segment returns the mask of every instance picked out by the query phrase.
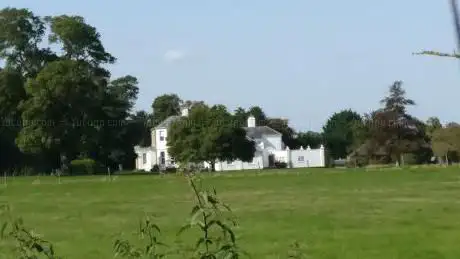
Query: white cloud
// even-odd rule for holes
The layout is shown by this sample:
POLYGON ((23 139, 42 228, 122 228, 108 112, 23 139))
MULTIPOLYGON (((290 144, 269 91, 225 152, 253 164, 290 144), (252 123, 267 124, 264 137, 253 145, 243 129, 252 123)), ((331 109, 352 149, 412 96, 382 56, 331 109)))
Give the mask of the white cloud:
POLYGON ((185 54, 183 51, 177 50, 168 50, 164 55, 164 60, 169 63, 170 63, 174 62, 179 61, 185 58, 185 54))

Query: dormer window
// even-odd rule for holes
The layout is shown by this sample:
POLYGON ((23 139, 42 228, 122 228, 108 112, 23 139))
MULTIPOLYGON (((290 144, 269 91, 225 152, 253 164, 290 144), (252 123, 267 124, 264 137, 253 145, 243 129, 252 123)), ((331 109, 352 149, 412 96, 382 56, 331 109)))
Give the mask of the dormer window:
POLYGON ((159 137, 160 141, 165 141, 164 131, 160 131, 159 133, 159 137))

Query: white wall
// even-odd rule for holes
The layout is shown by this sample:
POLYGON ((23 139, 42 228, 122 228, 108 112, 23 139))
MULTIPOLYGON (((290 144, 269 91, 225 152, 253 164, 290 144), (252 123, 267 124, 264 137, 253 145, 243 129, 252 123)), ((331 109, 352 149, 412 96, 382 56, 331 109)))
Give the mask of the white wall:
POLYGON ((151 131, 151 147, 156 147, 156 131, 157 130, 153 129, 151 131))
POLYGON ((282 137, 281 135, 279 136, 264 136, 265 144, 272 147, 276 150, 282 150, 282 137))
POLYGON ((264 158, 263 153, 256 153, 254 157, 252 162, 243 162, 239 160, 236 160, 232 162, 228 162, 224 161, 216 163, 215 168, 216 171, 222 171, 241 170, 260 169, 264 168, 264 158))
POLYGON ((163 150, 167 149, 167 129, 157 129, 155 133, 156 137, 155 135, 156 149, 159 150, 163 150), (162 141, 161 139, 161 135, 162 136, 164 137, 162 141))
POLYGON ((289 159, 289 154, 290 154, 289 150, 277 150, 272 152, 275 158, 275 161, 288 163, 289 159))
POLYGON ((173 161, 172 162, 172 158, 169 154, 167 149, 157 149, 156 152, 156 160, 158 164, 159 165, 161 161, 160 156, 161 156, 161 152, 164 152, 165 154, 165 165, 168 166, 173 166, 177 167, 177 165, 175 163, 171 164, 173 161))
POLYGON ((140 147, 136 146, 135 148, 135 152, 137 156, 136 161, 136 168, 137 170, 141 170, 150 171, 152 168, 156 163, 156 155, 154 150, 150 147, 140 147), (143 158, 143 157, 145 153, 146 157, 145 164, 143 158))
POLYGON ((309 149, 311 148, 303 149, 291 150, 287 149, 283 150, 277 150, 273 152, 275 157, 275 161, 288 163, 288 167, 296 168, 303 167, 325 167, 325 151, 323 147, 316 149, 309 149))
POLYGON ((177 165, 175 164, 171 164, 168 162, 172 159, 170 156, 168 152, 167 141, 167 129, 156 129, 155 137, 156 141, 156 160, 159 165, 160 161, 160 156, 161 152, 165 152, 165 162, 167 166, 173 166, 177 167, 177 165))
POLYGON ((305 150, 291 150, 291 162, 290 166, 294 168, 305 167, 325 167, 324 149, 307 149, 305 150))

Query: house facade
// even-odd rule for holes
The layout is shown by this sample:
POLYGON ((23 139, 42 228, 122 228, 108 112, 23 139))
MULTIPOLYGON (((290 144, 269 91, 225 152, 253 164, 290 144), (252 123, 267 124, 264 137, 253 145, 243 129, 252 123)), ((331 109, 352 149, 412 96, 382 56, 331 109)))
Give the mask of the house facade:
MULTIPOLYGON (((233 161, 216 161, 215 168, 216 171, 224 171, 254 169, 260 169, 272 167, 277 162, 285 162, 289 168, 312 167, 325 167, 326 164, 325 151, 323 146, 317 149, 312 149, 309 147, 292 150, 285 146, 282 140, 282 134, 267 126, 257 126, 254 116, 250 116, 247 120, 247 127, 244 127, 247 138, 255 142, 256 150, 252 162, 245 162, 237 160, 233 161)), ((183 116, 188 116, 188 110, 183 108, 181 116, 171 116, 169 117, 152 130, 152 142, 150 147, 142 147, 136 146, 135 151, 137 155, 136 162, 136 170, 142 170, 149 171, 157 164, 160 168, 171 167, 178 167, 173 158, 169 156, 167 144, 167 134, 169 126, 175 121, 183 116)), ((208 163, 203 163, 204 167, 209 167, 208 163)))

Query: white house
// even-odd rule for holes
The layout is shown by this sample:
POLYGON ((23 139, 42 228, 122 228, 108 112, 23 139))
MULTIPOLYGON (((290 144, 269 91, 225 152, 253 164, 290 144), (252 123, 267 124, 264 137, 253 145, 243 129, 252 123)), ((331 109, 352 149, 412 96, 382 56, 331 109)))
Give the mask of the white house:
MULTIPOLYGON (((291 150, 282 142, 282 134, 267 126, 257 126, 255 118, 251 115, 247 121, 247 127, 244 128, 248 138, 254 141, 257 149, 251 162, 243 162, 238 160, 230 162, 224 161, 217 161, 215 165, 215 171, 221 171, 251 169, 259 169, 271 167, 276 162, 285 162, 290 168, 307 167, 324 167, 326 162, 325 155, 325 151, 322 145, 319 149, 303 148, 296 150, 291 150)), ((152 142, 150 147, 142 147, 136 146, 135 151, 137 155, 136 164, 136 169, 150 171, 155 164, 162 168, 167 167, 177 167, 173 158, 169 156, 167 148, 167 132, 168 128, 173 122, 181 117, 181 116, 170 116, 156 127, 152 131, 152 142)), ((182 117, 188 115, 188 109, 182 109, 182 117)), ((205 167, 209 166, 204 162, 205 167)))

